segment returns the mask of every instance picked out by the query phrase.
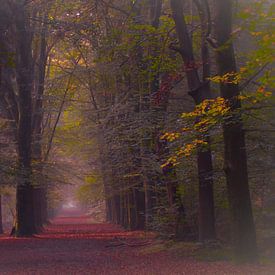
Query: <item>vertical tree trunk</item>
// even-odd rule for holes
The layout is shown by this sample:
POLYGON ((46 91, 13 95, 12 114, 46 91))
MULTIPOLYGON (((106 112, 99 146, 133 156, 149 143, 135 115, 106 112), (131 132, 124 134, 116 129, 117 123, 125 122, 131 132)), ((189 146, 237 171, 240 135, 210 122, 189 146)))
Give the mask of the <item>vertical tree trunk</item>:
MULTIPOLYGON (((159 88, 159 72, 152 72, 152 81, 145 81, 142 101, 141 106, 142 111, 144 112, 143 115, 147 115, 148 127, 144 126, 144 130, 142 144, 141 149, 142 153, 143 173, 143 181, 145 196, 145 226, 148 230, 152 224, 154 212, 153 210, 155 206, 156 202, 156 195, 154 191, 154 187, 159 179, 155 174, 155 170, 153 166, 148 164, 152 162, 152 156, 157 153, 153 151, 155 139, 154 132, 151 125, 154 125, 154 111, 151 105, 151 95, 155 93, 159 88)), ((149 19, 151 26, 158 30, 162 8, 162 0, 148 0, 147 6, 149 7, 150 14, 149 19)), ((156 49, 154 47, 149 49, 152 56, 156 55, 155 53, 156 49)))
POLYGON ((116 219, 115 217, 115 222, 116 224, 120 224, 121 220, 121 218, 120 213, 121 215, 120 208, 120 195, 118 194, 117 193, 114 197, 114 201, 115 213, 116 219))
POLYGON ((105 205, 106 221, 111 222, 112 220, 111 201, 111 195, 112 197, 110 190, 111 189, 110 184, 110 180, 108 177, 106 159, 107 153, 103 131, 103 130, 100 126, 98 133, 98 137, 99 148, 100 158, 101 172, 103 183, 104 189, 105 205))
MULTIPOLYGON (((47 52, 46 29, 46 25, 42 23, 41 29, 39 58, 38 62, 37 75, 37 92, 35 105, 33 117, 33 134, 34 138, 33 145, 33 158, 36 162, 38 166, 36 170, 39 172, 36 185, 34 191, 34 195, 36 226, 39 231, 47 221, 47 200, 46 196, 47 192, 47 188, 42 176, 43 171, 43 167, 42 144, 42 126, 44 110, 43 109, 43 100, 45 80, 46 69, 47 61, 47 52)), ((43 18, 45 23, 47 16, 46 18, 46 14, 43 18)))
MULTIPOLYGON (((143 176, 134 178, 135 183, 132 188, 132 193, 129 198, 131 213, 130 217, 131 223, 131 229, 144 229, 146 226, 145 222, 145 218, 146 212, 149 207, 144 203, 146 203, 145 199, 146 195, 145 192, 147 192, 147 203, 149 200, 148 194, 150 182, 148 182, 147 171, 144 165, 144 161, 147 157, 145 154, 145 149, 147 152, 147 142, 146 135, 148 131, 147 127, 143 125, 144 126, 140 126, 141 133, 140 134, 140 144, 135 149, 136 161, 136 165, 141 168, 143 176)), ((139 45, 135 46, 136 55, 134 59, 135 65, 135 69, 132 76, 135 80, 134 85, 134 89, 138 92, 139 101, 135 107, 135 111, 140 118, 140 122, 142 120, 141 118, 144 113, 149 113, 149 109, 148 92, 146 95, 147 82, 141 75, 141 71, 145 69, 146 64, 144 64, 143 59, 143 48, 139 45)), ((138 0, 133 10, 134 12, 134 20, 135 24, 140 25, 144 24, 144 7, 148 7, 148 2, 138 0)))
POLYGON ((16 53, 17 57, 16 64, 16 69, 18 88, 18 93, 19 117, 17 138, 18 144, 18 163, 19 171, 16 195, 16 217, 15 236, 30 236, 36 233, 34 211, 33 192, 33 188, 31 180, 32 167, 31 163, 32 159, 31 151, 32 135, 32 55, 32 41, 29 23, 25 9, 25 5, 24 1, 20 1, 14 6, 16 30, 16 47, 16 53))
MULTIPOLYGON (((200 79, 194 56, 192 42, 187 27, 183 11, 182 0, 171 0, 171 6, 175 23, 180 46, 177 50, 181 55, 185 66, 186 76, 188 84, 190 97, 191 95, 196 105, 211 97, 210 87, 204 78, 202 83, 200 79)), ((199 240, 202 241, 216 239, 215 224, 213 186, 213 178, 212 155, 210 148, 207 150, 198 150, 197 157, 197 161, 199 184, 199 240)), ((199 138, 203 139, 209 143, 209 138, 207 134, 199 138)))
MULTIPOLYGON (((234 113, 232 113, 226 118, 223 126, 225 151, 224 160, 225 162, 224 167, 226 176, 229 199, 232 212, 233 226, 233 237, 237 261, 241 261, 249 262, 257 260, 257 253, 256 236, 249 189, 245 138, 241 116, 236 112, 242 105, 237 97, 239 94, 239 88, 237 84, 229 83, 221 83, 220 89, 222 97, 228 100, 228 103, 234 113)), ((235 56, 231 35, 232 31, 232 5, 233 1, 229 0, 215 0, 216 13, 215 24, 217 46, 216 53, 218 69, 221 76, 227 73, 237 72, 235 56)))
MULTIPOLYGON (((4 233, 3 232, 2 215, 2 196, 0 192, 0 234, 4 233)), ((1 90, 2 74, 2 59, 0 56, 0 92, 1 90)), ((2 40, 1 42, 2 38, 2 31, 0 34, 0 52, 3 52, 2 47, 2 40)), ((2 14, 2 12, 0 12, 0 17, 2 14)), ((2 24, 0 24, 0 27, 2 27, 2 24)))
POLYGON ((138 187, 133 191, 135 191, 135 195, 136 211, 136 228, 134 229, 141 230, 145 229, 145 210, 146 212, 145 203, 145 194, 144 190, 140 190, 140 188, 138 187))
POLYGON ((2 212, 2 196, 0 193, 0 234, 3 234, 3 227, 2 212))

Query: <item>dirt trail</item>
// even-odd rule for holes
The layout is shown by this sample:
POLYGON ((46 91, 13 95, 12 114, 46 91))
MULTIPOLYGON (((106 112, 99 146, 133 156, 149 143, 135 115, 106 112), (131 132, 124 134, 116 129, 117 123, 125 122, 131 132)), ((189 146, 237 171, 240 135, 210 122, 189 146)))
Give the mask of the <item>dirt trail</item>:
POLYGON ((17 239, 4 236, 0 237, 0 274, 9 274, 13 275, 18 274, 58 274, 56 275, 64 274, 68 275, 79 274, 92 274, 99 275, 104 274, 109 275, 114 274, 147 275, 176 274, 204 274, 218 275, 223 274, 275 274, 275 272, 261 267, 246 266, 242 267, 235 266, 229 263, 221 262, 212 263, 206 262, 199 262, 188 258, 172 255, 167 252, 144 253, 138 244, 143 244, 145 240, 140 238, 143 232, 131 232, 123 231, 120 227, 108 224, 91 224, 90 218, 85 216, 79 217, 61 217, 57 218, 47 227, 43 233, 32 238, 17 239), (131 245, 125 245, 120 239, 131 245))

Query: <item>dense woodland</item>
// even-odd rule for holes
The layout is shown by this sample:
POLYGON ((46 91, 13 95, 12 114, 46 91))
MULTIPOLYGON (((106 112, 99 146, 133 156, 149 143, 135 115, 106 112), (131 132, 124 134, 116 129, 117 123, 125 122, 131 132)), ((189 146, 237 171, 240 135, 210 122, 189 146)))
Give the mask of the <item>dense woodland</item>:
POLYGON ((107 222, 118 224, 129 230, 142 230, 158 232, 159 237, 179 241, 198 242, 232 247, 237 262, 257 262, 265 252, 275 250, 275 115, 273 63, 274 37, 274 4, 271 0, 100 0, 0 0, 0 203, 2 198, 0 233, 5 229, 18 238, 38 234, 63 204, 76 201, 87 211, 96 207, 105 210, 107 222))

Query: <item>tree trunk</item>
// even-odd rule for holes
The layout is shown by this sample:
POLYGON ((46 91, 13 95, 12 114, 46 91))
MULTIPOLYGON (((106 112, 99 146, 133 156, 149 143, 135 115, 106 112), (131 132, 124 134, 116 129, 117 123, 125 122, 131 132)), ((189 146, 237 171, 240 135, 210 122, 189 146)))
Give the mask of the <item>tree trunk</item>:
MULTIPOLYGON (((141 168, 141 172, 142 176, 135 179, 136 183, 133 189, 133 198, 135 214, 135 229, 143 229, 148 226, 149 219, 152 209, 152 177, 150 176, 151 168, 147 161, 150 160, 151 144, 151 132, 148 126, 150 123, 150 91, 148 91, 149 84, 147 79, 140 73, 145 70, 148 66, 147 62, 144 62, 144 48, 137 44, 135 47, 136 56, 134 58, 136 68, 135 69, 132 76, 135 80, 134 85, 134 89, 138 92, 139 100, 135 109, 141 121, 147 122, 140 125, 140 143, 139 147, 135 149, 137 158, 137 166, 141 168)), ((134 21, 136 25, 146 24, 147 12, 150 6, 150 1, 146 0, 147 1, 138 0, 133 10, 134 12, 134 21)))
POLYGON ((145 229, 145 210, 146 212, 145 203, 145 193, 144 191, 139 189, 140 188, 135 188, 137 189, 134 189, 135 196, 136 212, 136 228, 134 229, 141 230, 145 229))
POLYGON ((116 218, 115 216, 115 222, 116 224, 120 224, 121 220, 121 218, 120 213, 121 215, 120 208, 120 199, 121 199, 119 194, 116 194, 114 197, 115 214, 116 218))
POLYGON ((36 233, 35 222, 33 196, 33 188, 31 180, 32 168, 31 162, 32 160, 31 150, 32 138, 32 75, 32 41, 29 23, 25 8, 24 1, 20 1, 14 8, 15 16, 17 46, 16 51, 17 60, 16 61, 16 69, 18 88, 19 117, 17 138, 18 144, 18 163, 19 171, 16 196, 16 217, 15 236, 30 236, 36 233))
MULTIPOLYGON (((34 137, 33 148, 33 158, 38 165, 37 170, 39 174, 38 175, 36 187, 34 190, 35 210, 36 225, 39 232, 43 226, 43 224, 47 222, 47 200, 46 196, 47 192, 47 188, 42 176, 43 172, 42 139, 42 124, 44 115, 43 104, 43 100, 45 80, 46 69, 47 61, 47 51, 46 30, 46 26, 44 23, 41 27, 40 45, 40 49, 37 72, 37 90, 36 99, 33 117, 33 133, 34 137)), ((45 23, 46 18, 46 14, 43 18, 45 23)))
MULTIPOLYGON (((145 225, 146 229, 150 229, 153 220, 154 210, 156 203, 156 193, 154 192, 154 188, 156 184, 160 179, 160 177, 156 175, 156 172, 154 167, 152 157, 157 153, 154 150, 155 134, 152 129, 152 125, 155 125, 154 116, 155 112, 151 103, 151 96, 158 91, 159 87, 159 72, 152 72, 152 80, 148 81, 144 81, 143 94, 141 102, 141 111, 145 117, 145 121, 147 121, 148 125, 144 124, 143 129, 143 135, 141 147, 142 158, 143 176, 143 183, 145 196, 144 200, 145 206, 145 225)), ((149 18, 150 23, 153 28, 158 29, 162 10, 162 0, 148 0, 147 3, 148 10, 150 11, 149 18)), ((154 47, 149 48, 150 53, 152 56, 156 55, 156 46, 152 46, 154 47)), ((143 65, 145 70, 146 65, 143 65)))
POLYGON ((3 234, 3 227, 2 212, 2 196, 0 193, 0 234, 3 234))
POLYGON ((216 238, 215 223, 214 197, 213 192, 213 174, 212 159, 212 155, 210 149, 204 151, 199 151, 197 155, 197 159, 199 178, 199 240, 204 241, 214 239, 216 238))
MULTIPOLYGON (((221 83, 220 89, 222 97, 226 99, 233 112, 226 118, 223 126, 225 151, 224 159, 225 163, 225 170, 230 206, 231 206, 233 226, 233 238, 236 255, 236 260, 242 262, 252 262, 257 260, 257 253, 256 236, 249 189, 245 138, 241 115, 236 112, 242 105, 237 97, 239 94, 239 88, 237 84, 227 83, 221 83)), ((216 55, 219 75, 223 76, 227 73, 237 72, 235 56, 231 35, 232 31, 232 0, 222 0, 224 1, 215 0, 216 14, 215 23, 217 46, 216 55)))
MULTIPOLYGON (((193 45, 188 31, 183 12, 182 0, 171 0, 171 6, 175 23, 180 46, 176 50, 181 54, 185 67, 186 76, 188 84, 190 97, 191 95, 196 105, 202 103, 205 99, 209 99, 211 97, 210 86, 204 79, 201 83, 193 52, 193 45)), ((213 185, 212 154, 210 148, 206 151, 198 150, 197 157, 197 161, 199 184, 199 240, 204 241, 214 239, 216 238, 215 225, 213 185)), ((198 137, 210 143, 209 139, 207 135, 198 137)))

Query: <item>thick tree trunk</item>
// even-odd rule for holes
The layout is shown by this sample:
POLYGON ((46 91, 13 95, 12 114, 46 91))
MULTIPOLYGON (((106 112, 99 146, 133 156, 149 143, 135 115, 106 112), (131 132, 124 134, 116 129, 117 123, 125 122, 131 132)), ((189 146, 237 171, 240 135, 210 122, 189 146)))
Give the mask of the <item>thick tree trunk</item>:
POLYGON ((32 41, 30 29, 27 16, 25 12, 25 8, 24 1, 20 1, 15 7, 15 19, 17 34, 16 38, 17 45, 16 52, 17 56, 16 65, 16 69, 18 88, 19 117, 17 138, 18 144, 18 163, 19 171, 16 198, 16 217, 15 236, 30 236, 36 233, 34 211, 33 192, 33 188, 31 180, 32 168, 31 162, 32 160, 31 150, 32 138, 32 71, 32 41))
MULTIPOLYGON (((245 138, 241 116, 236 112, 241 106, 240 102, 237 97, 239 94, 239 88, 237 84, 221 83, 221 96, 227 99, 233 113, 225 121, 223 126, 224 134, 225 153, 224 157, 225 161, 225 169, 229 199, 232 212, 233 226, 233 237, 237 261, 253 262, 257 260, 257 253, 256 236, 249 189, 245 138)), ((216 0, 215 3, 216 11, 215 26, 216 32, 217 48, 216 52, 219 75, 224 75, 227 73, 237 72, 235 56, 231 35, 232 31, 232 5, 233 1, 229 0, 220 1, 216 0)))
MULTIPOLYGON (((195 104, 199 104, 211 97, 210 86, 205 80, 201 83, 193 52, 193 48, 183 13, 182 0, 171 0, 171 6, 175 23, 180 46, 177 50, 181 55, 185 66, 185 70, 190 94, 194 100, 195 104)), ((199 240, 202 241, 216 239, 215 224, 213 186, 213 177, 212 158, 211 149, 206 150, 198 150, 197 158, 199 185, 199 240)), ((209 139, 207 135, 199 137, 199 138, 209 142, 209 139)))
POLYGON ((17 188, 16 201, 16 219, 15 230, 14 235, 18 237, 29 236, 31 236, 36 233, 35 220, 33 208, 33 188, 30 183, 25 181, 23 187, 21 183, 17 188))

